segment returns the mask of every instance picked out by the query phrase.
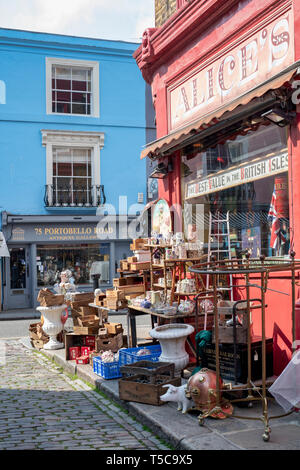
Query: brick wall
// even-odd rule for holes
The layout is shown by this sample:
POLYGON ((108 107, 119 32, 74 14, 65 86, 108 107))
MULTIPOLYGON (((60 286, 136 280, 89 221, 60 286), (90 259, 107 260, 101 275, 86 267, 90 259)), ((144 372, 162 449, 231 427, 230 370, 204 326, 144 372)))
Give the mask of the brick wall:
POLYGON ((162 26, 167 20, 176 10, 176 0, 155 0, 155 26, 158 27, 162 26))

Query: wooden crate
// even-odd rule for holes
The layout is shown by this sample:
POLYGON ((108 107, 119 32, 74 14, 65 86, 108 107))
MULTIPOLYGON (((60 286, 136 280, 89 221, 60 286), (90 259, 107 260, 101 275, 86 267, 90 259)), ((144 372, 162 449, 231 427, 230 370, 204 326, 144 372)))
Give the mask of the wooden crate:
POLYGON ((119 333, 119 334, 105 338, 98 336, 97 335, 96 342, 96 351, 106 351, 110 350, 115 353, 121 348, 123 347, 123 333, 119 333))
POLYGON ((150 269, 150 262, 139 262, 135 263, 131 263, 129 266, 130 270, 133 271, 146 270, 150 269))
MULTIPOLYGON (((219 326, 219 343, 226 344, 234 344, 233 328, 232 326, 219 326)), ((239 344, 247 344, 247 327, 240 326, 236 326, 236 343, 239 344)), ((213 345, 215 342, 215 329, 213 326, 212 335, 212 339, 213 345)))
POLYGON ((124 295, 124 297, 125 299, 125 295, 132 293, 143 293, 144 291, 144 285, 142 284, 135 284, 131 285, 125 286, 120 286, 119 290, 123 291, 124 295))
POLYGON ((37 301, 39 302, 41 306, 45 307, 49 307, 59 305, 63 305, 64 303, 64 296, 65 295, 55 294, 48 289, 46 288, 40 290, 37 297, 37 301))
POLYGON ((123 328, 121 323, 114 323, 110 322, 108 323, 104 323, 103 327, 107 329, 107 333, 111 335, 115 335, 119 333, 123 332, 123 328))
POLYGON ((129 262, 128 264, 127 260, 120 260, 120 268, 122 271, 126 271, 129 270, 129 262))
POLYGON ((119 380, 119 395, 120 399, 127 401, 131 401, 141 403, 153 405, 164 405, 162 404, 167 403, 160 400, 160 396, 166 393, 166 388, 163 387, 163 385, 170 384, 177 386, 181 386, 181 378, 179 377, 171 378, 166 375, 155 375, 155 383, 150 383, 151 379, 152 378, 148 377, 149 383, 142 383, 138 381, 148 376, 141 374, 137 374, 132 376, 123 378, 119 380))
POLYGON ((113 286, 115 287, 124 286, 122 285, 127 285, 127 278, 125 277, 121 277, 123 278, 114 278, 113 281, 113 286))
POLYGON ((92 302, 94 298, 94 293, 92 292, 81 292, 83 293, 78 293, 72 294, 72 301, 81 302, 79 301, 88 302, 92 302))
POLYGON ((95 315, 88 315, 90 316, 82 317, 77 317, 78 326, 87 327, 91 327, 91 328, 95 327, 99 328, 99 317, 95 315))
POLYGON ((79 335, 94 335, 98 333, 99 325, 95 327, 87 327, 74 325, 73 332, 74 330, 74 334, 79 335))
POLYGON ((109 299, 119 300, 123 300, 125 299, 125 295, 123 290, 122 290, 124 288, 127 286, 121 286, 120 287, 119 289, 108 289, 106 292, 106 298, 109 299), (121 287, 123 288, 121 289, 121 287))
MULTIPOLYGON (((78 346, 85 346, 85 338, 86 334, 82 334, 80 333, 78 334, 74 332, 75 333, 69 333, 65 334, 64 340, 65 348, 65 358, 66 360, 70 360, 69 355, 69 347, 78 346)), ((90 336, 94 336, 96 341, 97 334, 89 334, 90 336)))

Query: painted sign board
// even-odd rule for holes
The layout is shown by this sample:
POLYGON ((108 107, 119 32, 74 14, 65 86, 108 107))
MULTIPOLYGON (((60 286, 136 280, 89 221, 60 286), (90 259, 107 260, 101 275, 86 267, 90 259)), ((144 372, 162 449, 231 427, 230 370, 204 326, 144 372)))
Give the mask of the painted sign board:
POLYGON ((294 42, 294 29, 293 12, 290 10, 276 18, 272 17, 268 22, 256 27, 247 36, 224 49, 178 83, 168 88, 169 132, 185 125, 221 107, 254 88, 279 73, 294 62, 295 57, 294 42))
POLYGON ((260 159, 253 160, 252 162, 220 172, 199 180, 190 182, 186 186, 186 199, 197 197, 223 190, 246 183, 281 173, 288 170, 288 153, 286 152, 278 155, 260 159))

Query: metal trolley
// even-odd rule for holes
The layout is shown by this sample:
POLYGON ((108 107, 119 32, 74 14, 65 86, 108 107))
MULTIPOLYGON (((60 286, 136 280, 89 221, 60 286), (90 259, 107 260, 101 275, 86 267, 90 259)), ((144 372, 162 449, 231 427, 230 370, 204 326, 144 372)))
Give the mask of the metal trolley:
POLYGON ((290 252, 290 259, 276 260, 266 259, 263 255, 258 259, 250 259, 249 253, 244 260, 236 259, 218 261, 214 259, 207 263, 200 264, 189 269, 192 273, 211 276, 212 286, 209 296, 213 304, 213 311, 215 330, 216 378, 217 389, 216 390, 216 404, 214 408, 198 416, 199 424, 203 426, 205 418, 213 414, 221 412, 229 417, 221 408, 221 393, 225 390, 220 388, 219 327, 217 302, 220 295, 218 288, 218 278, 227 274, 230 279, 232 275, 238 275, 246 281, 242 284, 234 287, 244 287, 246 292, 246 298, 242 301, 246 303, 247 327, 247 384, 230 385, 231 392, 248 392, 245 398, 230 399, 230 403, 239 402, 247 402, 250 407, 253 401, 262 401, 262 415, 257 417, 240 416, 234 415, 235 418, 261 420, 264 425, 263 441, 269 441, 271 429, 270 426, 270 420, 280 418, 288 415, 295 411, 294 409, 287 413, 276 416, 269 416, 268 401, 272 399, 268 394, 268 389, 266 369, 266 334, 265 330, 266 314, 266 303, 265 296, 268 289, 268 283, 270 274, 272 273, 272 279, 276 278, 276 273, 285 272, 290 272, 291 282, 291 302, 293 354, 296 350, 295 286, 296 288, 296 272, 300 270, 300 260, 295 260, 295 252, 290 252), (262 344, 262 380, 260 386, 256 386, 252 381, 251 364, 251 342, 250 313, 251 307, 250 303, 254 301, 259 301, 259 305, 255 307, 261 309, 262 344), (260 293, 259 298, 253 299, 250 298, 250 287, 255 287, 259 289, 260 293), (251 275, 257 275, 261 281, 255 284, 251 281, 251 275))

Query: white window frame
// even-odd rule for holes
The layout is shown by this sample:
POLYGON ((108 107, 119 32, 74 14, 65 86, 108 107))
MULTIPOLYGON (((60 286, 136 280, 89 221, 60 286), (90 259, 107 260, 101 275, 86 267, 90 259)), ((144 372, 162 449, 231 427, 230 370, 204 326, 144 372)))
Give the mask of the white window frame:
POLYGON ((77 116, 75 117, 91 117, 98 118, 100 117, 99 76, 99 62, 93 61, 80 60, 59 58, 46 57, 46 113, 50 115, 77 116), (62 113, 52 112, 52 66, 78 67, 85 68, 91 70, 91 114, 82 114, 62 113))
MULTIPOLYGON (((91 149, 91 163, 93 194, 93 206, 96 206, 96 186, 100 186, 101 182, 100 167, 100 152, 104 145, 104 133, 93 132, 75 131, 51 130, 46 130, 41 130, 42 136, 42 145, 46 147, 46 185, 53 185, 53 147, 82 148, 86 148, 91 149)), ((52 206, 52 199, 51 201, 52 194, 50 194, 49 206, 52 206)))

